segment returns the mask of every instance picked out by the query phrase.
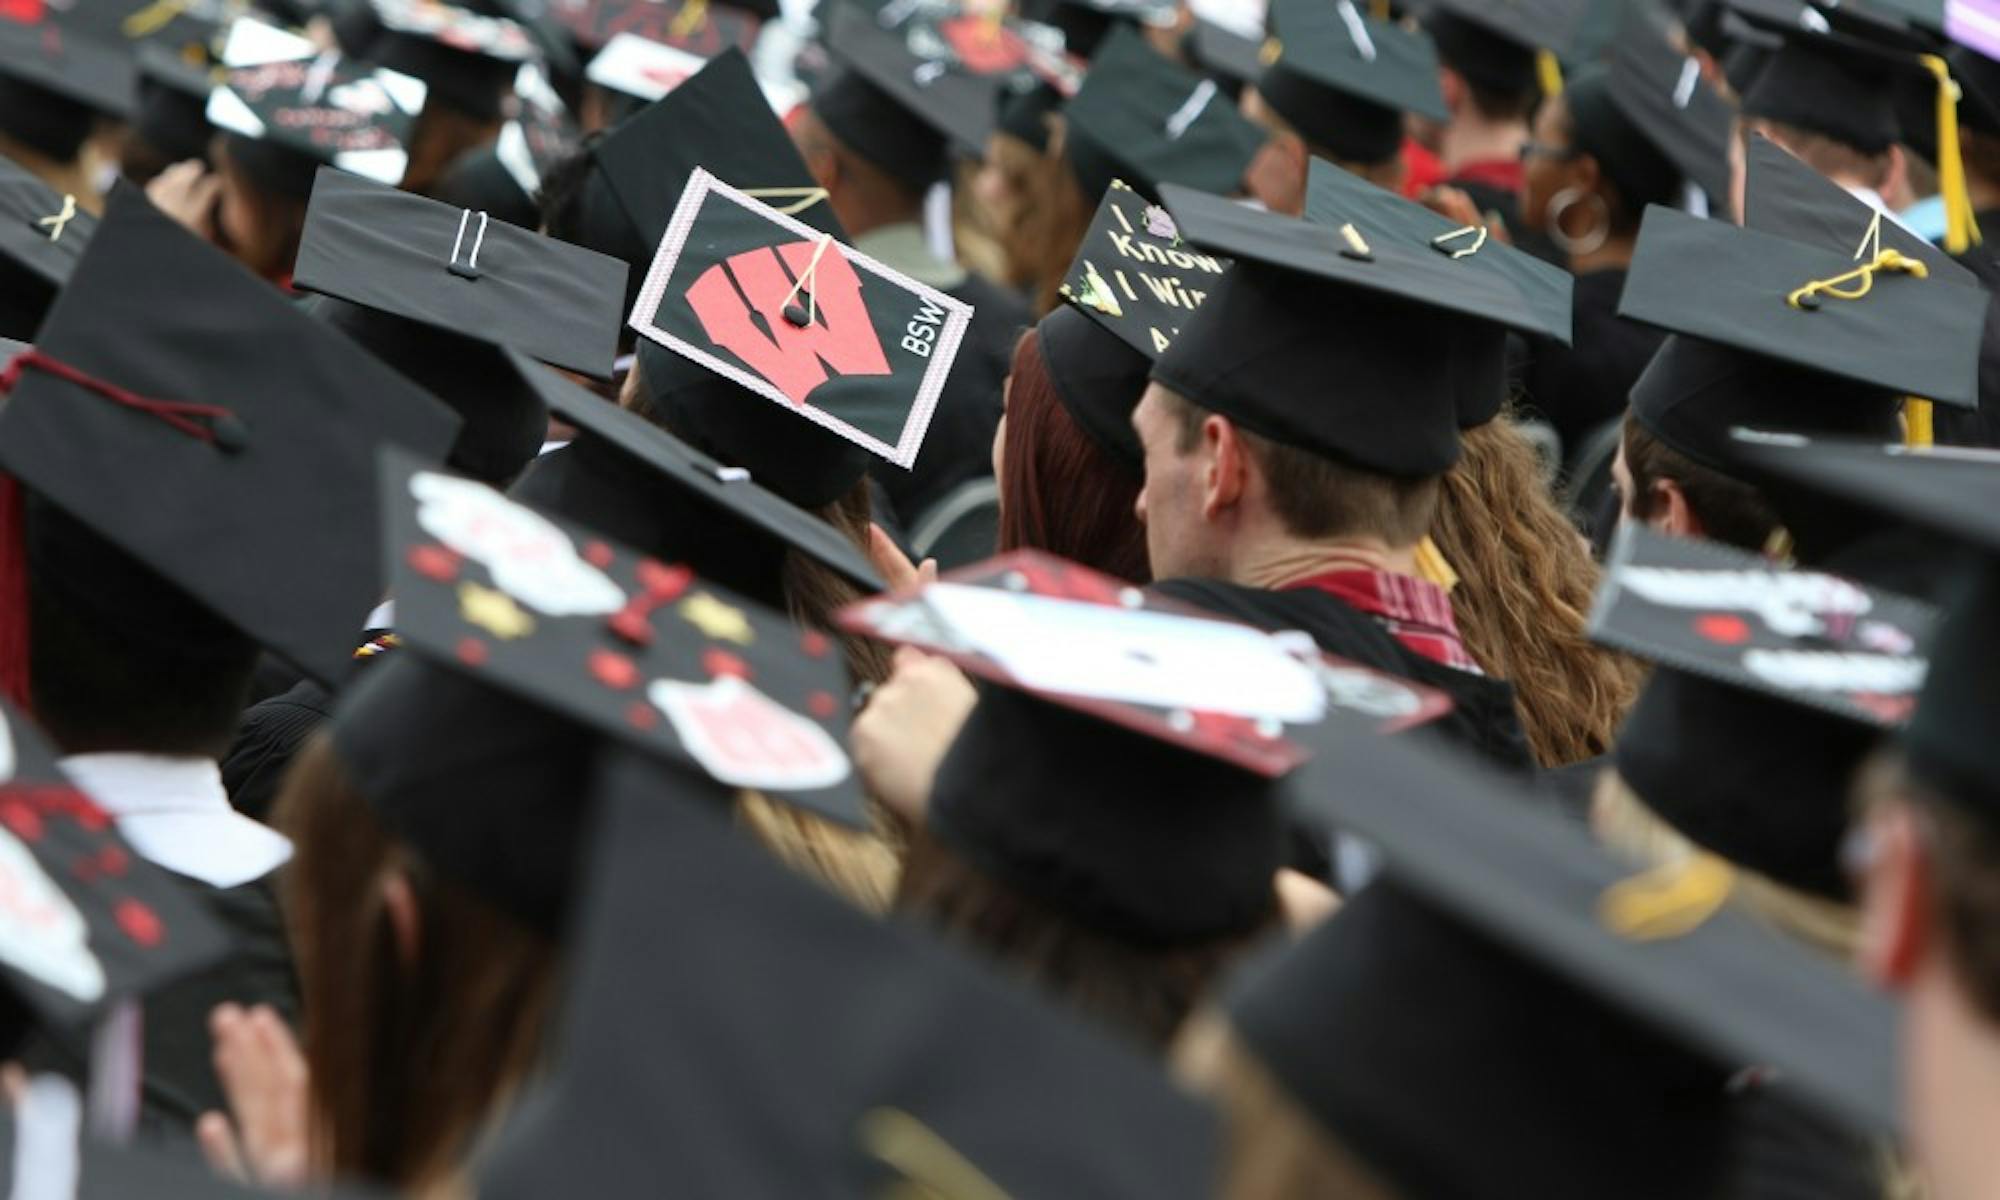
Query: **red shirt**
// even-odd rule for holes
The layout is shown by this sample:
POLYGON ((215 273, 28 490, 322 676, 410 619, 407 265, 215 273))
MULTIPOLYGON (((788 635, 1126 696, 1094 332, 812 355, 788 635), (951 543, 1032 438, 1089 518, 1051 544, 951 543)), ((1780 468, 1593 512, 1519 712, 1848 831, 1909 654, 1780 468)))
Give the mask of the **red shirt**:
POLYGON ((1407 649, 1427 659, 1476 675, 1484 672, 1464 648, 1456 627, 1448 593, 1437 585, 1405 575, 1362 568, 1340 568, 1292 582, 1282 590, 1315 589, 1333 595, 1351 607, 1370 616, 1407 649))
POLYGON ((1446 181, 1452 185, 1471 183, 1488 186, 1498 190, 1518 195, 1524 186, 1524 164, 1517 158, 1485 160, 1464 164, 1446 181))

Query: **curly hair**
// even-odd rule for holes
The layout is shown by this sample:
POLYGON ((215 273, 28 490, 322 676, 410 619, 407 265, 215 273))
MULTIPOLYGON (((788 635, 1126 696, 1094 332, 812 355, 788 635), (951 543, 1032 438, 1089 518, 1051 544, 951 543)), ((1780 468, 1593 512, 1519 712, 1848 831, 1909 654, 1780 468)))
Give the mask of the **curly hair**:
POLYGON ((1442 496, 1432 530, 1434 542, 1460 578, 1452 594, 1453 610, 1465 647, 1489 674, 1515 684, 1517 710, 1538 764, 1546 768, 1581 761, 1606 752, 1642 681, 1644 669, 1637 661, 1591 644, 1585 630, 1598 573, 1577 530, 1556 507, 1542 478, 1535 451, 1505 414, 1463 434, 1464 452, 1458 464, 1443 477, 1442 496))

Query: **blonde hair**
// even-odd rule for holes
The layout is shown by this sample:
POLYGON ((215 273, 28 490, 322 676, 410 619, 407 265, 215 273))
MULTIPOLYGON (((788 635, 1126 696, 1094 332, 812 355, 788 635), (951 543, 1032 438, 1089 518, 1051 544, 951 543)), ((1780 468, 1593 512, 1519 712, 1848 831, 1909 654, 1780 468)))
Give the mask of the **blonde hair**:
POLYGON ((1510 417, 1503 415, 1463 434, 1463 457, 1445 477, 1431 536, 1461 581, 1451 596, 1454 617, 1467 650, 1489 674, 1514 684, 1517 710, 1537 763, 1545 769, 1581 761, 1606 753, 1643 680, 1641 663, 1590 643, 1585 627, 1599 573, 1581 538, 1550 497, 1534 448, 1518 433, 1510 417))
POLYGON ((900 877, 899 848, 879 825, 876 831, 855 830, 837 826, 814 815, 774 801, 755 791, 738 792, 734 807, 736 820, 785 865, 826 887, 864 911, 878 915, 888 912, 900 877))
POLYGON ((1225 1157, 1218 1195, 1223 1200, 1289 1200, 1294 1197, 1313 1197, 1319 1200, 1394 1200, 1395 1194, 1308 1115, 1239 1039, 1222 1015, 1209 1009, 1191 1017, 1173 1047, 1171 1063, 1177 1079, 1217 1103, 1223 1119, 1225 1157))

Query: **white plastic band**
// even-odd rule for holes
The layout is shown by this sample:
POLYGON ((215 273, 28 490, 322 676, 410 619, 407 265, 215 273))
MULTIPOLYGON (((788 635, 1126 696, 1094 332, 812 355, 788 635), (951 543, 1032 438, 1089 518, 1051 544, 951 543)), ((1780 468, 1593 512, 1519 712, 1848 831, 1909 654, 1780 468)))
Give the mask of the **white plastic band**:
POLYGON ((1205 110, 1218 91, 1216 83, 1210 79, 1203 79, 1191 95, 1167 120, 1165 130, 1170 140, 1178 140, 1205 110))
POLYGON ((1365 20, 1350 0, 1340 0, 1337 6, 1337 10, 1347 28, 1351 38, 1365 61, 1374 62, 1377 56, 1377 50, 1367 29, 1365 20))

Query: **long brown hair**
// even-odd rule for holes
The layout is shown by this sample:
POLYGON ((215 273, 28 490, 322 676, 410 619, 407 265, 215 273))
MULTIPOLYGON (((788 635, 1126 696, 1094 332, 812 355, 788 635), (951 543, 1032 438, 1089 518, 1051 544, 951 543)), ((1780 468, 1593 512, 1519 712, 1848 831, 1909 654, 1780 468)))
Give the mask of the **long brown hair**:
POLYGON ((293 270, 304 228, 307 200, 264 186, 230 155, 228 138, 219 134, 212 144, 211 157, 228 185, 241 196, 251 212, 256 234, 245 243, 227 247, 233 256, 262 278, 275 281, 287 278, 293 270))
POLYGON ((452 164, 465 153, 488 145, 496 140, 504 122, 497 118, 490 120, 474 117, 449 107, 432 103, 426 105, 412 128, 406 167, 400 186, 404 190, 428 196, 452 164))
POLYGON ((390 836, 348 778, 325 732, 307 744, 274 808, 274 823, 293 840, 298 852, 281 880, 284 909, 300 978, 312 1110, 311 1141, 315 1166, 322 1175, 353 1176, 411 1191, 445 1182, 539 1060, 558 975, 555 945, 467 891, 434 875, 412 851, 390 836), (401 953, 383 897, 384 880, 399 874, 408 881, 420 912, 419 948, 413 958, 401 953))
POLYGON ((1542 477, 1535 451, 1504 414, 1464 434, 1460 463, 1446 474, 1431 536, 1460 579, 1452 595, 1453 612, 1466 648, 1488 673, 1515 685, 1516 706, 1536 761, 1545 768, 1572 763, 1605 753, 1636 694, 1644 672, 1640 663, 1591 644, 1584 632, 1598 573, 1577 531, 1555 506, 1542 477))
MULTIPOLYGON (((1021 158, 1021 184, 1027 197, 1007 244, 1021 281, 1033 289, 1036 316, 1045 315, 1061 302, 1059 289, 1094 216, 1098 198, 1085 196, 1062 150, 1065 134, 1061 117, 1050 118, 1051 132, 1048 150, 1032 159, 1021 158)), ((1033 154, 1032 146, 1016 141, 1019 152, 1033 154)))
POLYGON ((896 897, 895 910, 927 920, 947 936, 983 952, 1070 1007, 1163 1053, 1191 1012, 1236 958, 1279 922, 1274 888, 1269 921, 1249 934, 1182 946, 1151 948, 1102 934, 990 877, 920 829, 912 835, 896 897))
POLYGON ((1000 470, 1000 509, 998 547, 1002 552, 1024 548, 1038 548, 1137 584, 1151 581, 1145 531, 1133 512, 1140 480, 1114 460, 1085 433, 1058 398, 1039 345, 1039 335, 1032 327, 1017 341, 1008 388, 1000 470))

